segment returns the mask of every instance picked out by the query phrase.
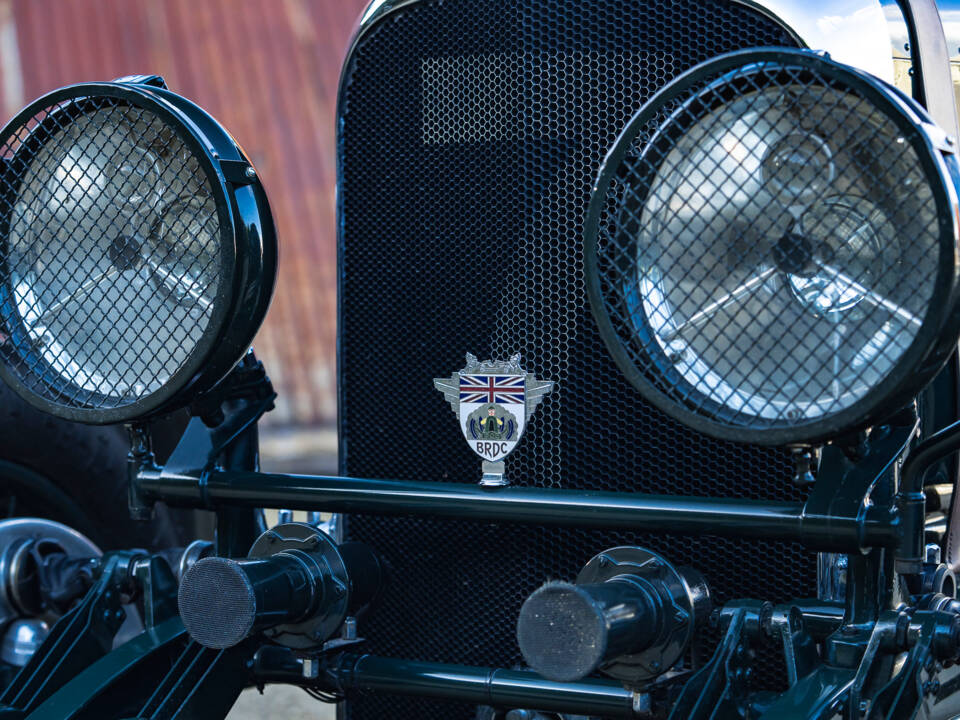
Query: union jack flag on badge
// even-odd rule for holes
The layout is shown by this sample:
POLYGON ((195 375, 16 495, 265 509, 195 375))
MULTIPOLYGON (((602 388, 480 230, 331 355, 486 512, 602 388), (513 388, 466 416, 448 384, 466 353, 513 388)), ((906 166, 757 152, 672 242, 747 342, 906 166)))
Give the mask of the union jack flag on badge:
POLYGON ((524 404, 525 375, 506 375, 502 376, 488 375, 468 375, 460 374, 460 403, 466 403, 485 402, 490 403, 515 404, 524 404))
POLYGON ((467 353, 467 366, 449 378, 438 378, 434 380, 435 387, 442 392, 459 418, 462 432, 472 449, 484 460, 484 478, 499 477, 499 484, 503 484, 503 460, 516 447, 529 419, 540 400, 553 388, 553 382, 537 380, 533 374, 525 372, 520 365, 520 356, 516 355, 505 361, 478 361, 474 355, 467 353))

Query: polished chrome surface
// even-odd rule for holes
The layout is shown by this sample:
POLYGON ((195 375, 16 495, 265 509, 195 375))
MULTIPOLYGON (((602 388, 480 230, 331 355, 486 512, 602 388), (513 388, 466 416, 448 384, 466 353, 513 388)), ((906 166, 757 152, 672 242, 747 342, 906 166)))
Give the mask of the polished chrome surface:
POLYGON ((848 559, 847 554, 823 552, 818 554, 818 564, 817 568, 818 580, 818 589, 817 596, 820 601, 841 602, 845 600, 846 594, 848 559))
MULTIPOLYGON (((769 15, 786 27, 808 48, 827 51, 835 59, 868 72, 894 85, 907 95, 913 95, 915 48, 910 47, 907 17, 896 0, 844 0, 840 2, 804 2, 800 0, 733 0, 769 15)), ((956 108, 943 103, 943 98, 950 96, 945 70, 941 67, 944 61, 934 9, 938 6, 950 58, 960 63, 960 0, 933 4, 932 0, 906 0, 923 45, 920 54, 926 56, 928 69, 924 74, 924 82, 936 91, 928 90, 928 109, 933 117, 948 132, 953 134, 958 132, 956 108)), ((951 66, 954 91, 960 93, 960 64, 951 66)))
POLYGON ((938 3, 938 6, 950 57, 950 68, 955 102, 960 113, 960 0, 944 0, 938 3))
POLYGON ((96 545, 82 534, 60 523, 40 518, 18 518, 0 521, 0 627, 17 616, 7 579, 18 549, 26 542, 43 539, 56 544, 71 557, 100 557, 102 553, 96 545))
POLYGON ((919 81, 914 89, 914 95, 922 101, 934 122, 954 137, 960 132, 957 107, 952 90, 951 72, 949 64, 950 51, 946 38, 941 16, 935 0, 902 0, 902 6, 907 23, 912 28, 914 41, 911 50, 914 73, 913 79, 919 81))
POLYGON ((23 667, 46 639, 49 634, 49 626, 41 619, 18 619, 10 623, 5 632, 0 647, 0 661, 16 667, 23 667))
MULTIPOLYGON (((0 646, 0 659, 10 662, 6 657, 8 650, 11 658, 30 651, 32 639, 37 640, 47 620, 52 621, 57 618, 51 615, 40 618, 22 618, 16 607, 16 601, 11 592, 9 578, 14 565, 22 558, 24 549, 32 542, 42 540, 57 546, 70 557, 83 558, 98 558, 103 554, 98 546, 81 533, 61 523, 41 518, 16 518, 0 521, 0 627, 12 623, 0 646), (21 628, 11 636, 15 627, 21 628), (38 632, 32 633, 31 628, 38 632)), ((143 626, 135 606, 126 605, 127 615, 114 640, 114 647, 118 647, 143 631, 143 626)))
POLYGON ((841 0, 837 2, 812 2, 801 0, 733 0, 738 3, 750 7, 775 19, 810 49, 826 51, 836 60, 862 69, 892 84, 895 79, 891 45, 892 41, 886 3, 876 0, 841 0))
POLYGON ((177 565, 176 572, 178 580, 183 578, 184 574, 201 559, 214 554, 214 544, 206 540, 198 539, 190 543, 184 550, 177 565))
MULTIPOLYGON (((913 95, 914 63, 918 48, 910 48, 907 18, 896 0, 843 0, 839 2, 805 2, 801 0, 733 0, 767 14, 786 27, 808 48, 826 51, 836 60, 866 71, 894 85, 907 95, 913 95)), ((927 68, 923 79, 927 89, 927 106, 934 120, 950 134, 958 133, 957 113, 960 106, 960 0, 936 3, 931 0, 906 0, 905 5, 910 8, 922 46, 918 54, 925 57, 927 68), (941 31, 936 22, 935 8, 939 8, 948 54, 951 60, 952 86, 958 101, 952 106, 942 101, 950 95, 950 83, 942 66, 947 60, 942 51, 941 31)))
MULTIPOLYGON (((960 0, 942 0, 937 3, 950 55, 951 62, 960 65, 960 0)), ((960 74, 955 66, 954 71, 954 77, 959 78, 960 74)))

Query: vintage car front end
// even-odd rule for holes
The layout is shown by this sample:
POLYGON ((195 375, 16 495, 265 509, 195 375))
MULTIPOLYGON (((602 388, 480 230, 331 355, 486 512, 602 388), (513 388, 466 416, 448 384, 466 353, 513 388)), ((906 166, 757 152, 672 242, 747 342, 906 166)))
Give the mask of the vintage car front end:
POLYGON ((277 243, 265 192, 247 155, 217 122, 152 76, 74 86, 37 100, 6 126, 0 221, 0 374, 23 399, 55 417, 93 424, 124 423, 130 428, 129 512, 146 520, 157 502, 215 513, 217 540, 168 552, 90 551, 65 528, 37 522, 0 528, 0 617, 24 665, 0 696, 0 718, 223 718, 244 686, 298 684, 351 720, 609 718, 952 718, 960 714, 960 513, 953 508, 960 443, 960 147, 954 69, 960 62, 960 22, 951 4, 904 0, 786 1, 376 0, 362 16, 343 67, 337 112, 339 474, 334 477, 260 472, 255 428, 275 398, 266 370, 248 350, 273 290, 277 243), (185 407, 191 418, 176 449, 161 463, 151 449, 156 422, 185 407), (309 511, 310 522, 263 526, 263 507, 309 511), (40 616, 57 622, 39 636, 40 616))

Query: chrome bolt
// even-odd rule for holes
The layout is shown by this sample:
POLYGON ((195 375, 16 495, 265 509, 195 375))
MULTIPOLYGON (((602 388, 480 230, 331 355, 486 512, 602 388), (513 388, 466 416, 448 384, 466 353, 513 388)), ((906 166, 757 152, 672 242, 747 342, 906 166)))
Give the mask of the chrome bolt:
POLYGON ((347 617, 344 622, 341 633, 341 638, 345 640, 356 640, 358 636, 357 633, 357 620, 353 617, 347 617))
POLYGON ((248 166, 244 172, 246 178, 253 179, 257 177, 257 173, 254 167, 248 166))
POLYGON ((651 696, 647 693, 641 693, 634 690, 632 698, 632 708, 635 715, 646 717, 652 714, 651 696))

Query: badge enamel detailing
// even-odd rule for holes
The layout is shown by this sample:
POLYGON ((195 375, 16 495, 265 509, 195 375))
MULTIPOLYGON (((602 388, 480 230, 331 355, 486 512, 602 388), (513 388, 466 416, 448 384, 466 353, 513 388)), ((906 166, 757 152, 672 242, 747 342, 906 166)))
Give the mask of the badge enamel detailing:
POLYGON ((520 365, 520 355, 516 354, 506 361, 478 361, 475 355, 466 353, 466 367, 447 378, 434 378, 434 386, 442 392, 459 419, 461 430, 469 445, 484 460, 482 484, 507 485, 503 477, 504 466, 502 461, 514 450, 539 402, 553 389, 553 381, 540 381, 531 373, 526 373, 520 365))

